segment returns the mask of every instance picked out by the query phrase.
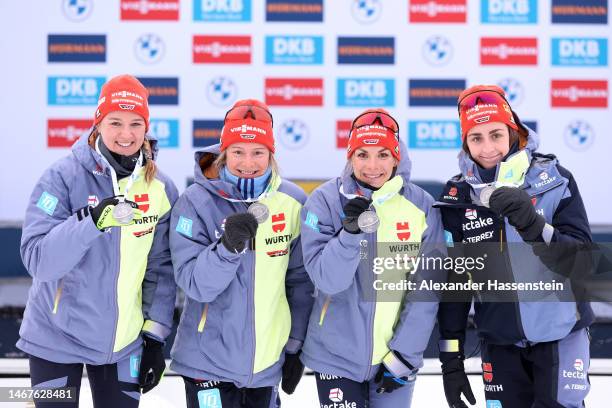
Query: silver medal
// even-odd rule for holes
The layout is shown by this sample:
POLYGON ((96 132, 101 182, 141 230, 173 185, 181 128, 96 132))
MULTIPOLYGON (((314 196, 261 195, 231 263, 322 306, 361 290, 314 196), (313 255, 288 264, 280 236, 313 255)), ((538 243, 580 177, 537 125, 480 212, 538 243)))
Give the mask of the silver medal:
POLYGON ((134 217, 134 213, 133 209, 131 205, 127 203, 122 201, 115 205, 113 209, 112 215, 119 223, 124 224, 128 224, 132 221, 134 217))
POLYGON ((376 232, 379 225, 379 218, 375 211, 368 210, 361 213, 358 218, 357 222, 360 230, 366 233, 371 233, 376 232))
POLYGON ((269 215, 269 211, 268 207, 264 204, 259 202, 255 202, 249 206, 247 211, 254 216, 259 224, 263 223, 268 219, 269 215))
POLYGON ((488 208, 489 206, 489 201, 491 196, 496 189, 494 186, 485 186, 480 192, 480 200, 483 206, 488 208))

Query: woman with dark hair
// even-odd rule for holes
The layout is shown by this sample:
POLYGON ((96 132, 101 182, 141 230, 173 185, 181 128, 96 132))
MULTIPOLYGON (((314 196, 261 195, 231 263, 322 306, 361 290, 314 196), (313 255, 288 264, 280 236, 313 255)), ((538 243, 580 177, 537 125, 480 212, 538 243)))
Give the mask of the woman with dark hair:
MULTIPOLYGON (((561 166, 555 156, 538 154, 539 136, 524 126, 505 98, 504 91, 497 86, 479 85, 465 90, 459 97, 458 104, 463 148, 459 155, 460 174, 449 180, 436 206, 440 208, 449 243, 449 252, 455 256, 486 257, 486 267, 480 276, 454 275, 451 279, 502 280, 507 283, 545 281, 557 271, 549 256, 556 246, 567 246, 591 242, 591 234, 585 209, 575 180, 569 171, 561 166)), ((474 322, 481 341, 481 355, 487 407, 501 408, 548 407, 581 407, 590 387, 587 374, 589 366, 589 342, 588 327, 594 318, 589 304, 569 298, 513 292, 509 295, 490 291, 474 293, 474 322)), ((471 303, 471 296, 464 302, 441 302, 438 318, 441 336, 440 347, 445 393, 449 406, 455 408, 467 407, 461 399, 462 392, 471 404, 476 403, 463 367, 466 324, 471 303)))

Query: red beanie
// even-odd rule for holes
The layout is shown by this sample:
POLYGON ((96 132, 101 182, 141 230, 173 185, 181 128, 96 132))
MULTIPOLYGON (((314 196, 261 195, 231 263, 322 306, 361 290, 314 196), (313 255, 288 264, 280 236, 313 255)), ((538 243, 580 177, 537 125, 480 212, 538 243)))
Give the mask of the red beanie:
POLYGON ((235 143, 258 143, 264 145, 273 153, 275 152, 272 117, 266 104, 260 101, 253 99, 238 100, 234 105, 227 113, 224 121, 224 125, 221 136, 221 143, 220 150, 223 151, 231 145, 235 143))
POLYGON ((458 105, 461 128, 462 141, 464 141, 469 130, 478 125, 490 122, 502 122, 514 129, 518 130, 512 111, 504 95, 505 93, 501 87, 494 85, 477 85, 464 90, 460 95, 458 99, 458 105))
POLYGON ((393 130, 398 125, 387 111, 383 109, 368 109, 357 117, 358 124, 354 120, 353 127, 350 133, 347 152, 347 159, 349 159, 356 150, 365 146, 377 146, 389 149, 391 153, 398 161, 400 160, 399 137, 397 132, 393 130), (360 125, 360 118, 364 118, 369 123, 360 125), (383 125, 388 124, 388 126, 383 125))
POLYGON ((148 91, 140 81, 131 75, 120 75, 114 77, 104 84, 101 90, 93 124, 97 126, 107 114, 114 111, 129 111, 139 115, 145 120, 146 132, 149 127, 148 91))

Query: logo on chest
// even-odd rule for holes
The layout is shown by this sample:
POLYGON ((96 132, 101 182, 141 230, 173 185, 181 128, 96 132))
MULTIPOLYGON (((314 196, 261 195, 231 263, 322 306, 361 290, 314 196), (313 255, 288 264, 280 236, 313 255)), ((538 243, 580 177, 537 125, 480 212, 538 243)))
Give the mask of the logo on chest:
POLYGON ((462 231, 470 231, 493 226, 493 218, 489 217, 485 218, 479 217, 476 209, 466 209, 465 214, 465 218, 469 221, 462 223, 462 231))

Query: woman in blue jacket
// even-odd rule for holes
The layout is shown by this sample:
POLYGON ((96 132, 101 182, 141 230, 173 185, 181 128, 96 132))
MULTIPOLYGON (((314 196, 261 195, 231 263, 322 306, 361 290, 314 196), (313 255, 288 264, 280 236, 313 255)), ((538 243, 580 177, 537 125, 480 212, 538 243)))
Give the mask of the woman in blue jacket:
POLYGON ((171 330, 176 290, 170 262, 168 230, 171 207, 177 196, 176 186, 155 166, 156 142, 145 136, 149 126, 148 91, 135 77, 122 75, 111 79, 102 88, 91 132, 82 136, 72 147, 72 153, 47 169, 35 187, 26 213, 21 244, 21 257, 33 279, 17 346, 29 355, 31 381, 34 388, 76 387, 73 403, 47 403, 42 400, 35 405, 45 407, 77 407, 84 363, 87 369, 95 406, 138 407, 140 391, 146 392, 159 383, 165 367, 162 345, 171 330))
MULTIPOLYGON (((323 184, 310 195, 302 211, 302 244, 306 269, 316 288, 316 296, 301 360, 315 371, 321 407, 343 406, 356 408, 410 407, 417 370, 422 366, 422 357, 434 325, 438 304, 434 297, 416 302, 408 297, 405 289, 382 291, 374 267, 385 254, 392 259, 398 247, 410 247, 414 244, 432 244, 421 247, 421 256, 437 256, 444 253, 443 236, 439 211, 432 208, 433 200, 429 194, 409 181, 411 164, 404 145, 399 142, 397 122, 383 109, 366 110, 353 121, 347 153, 347 165, 342 175, 323 184)), ((418 256, 418 250, 405 255, 418 256)))
MULTIPOLYGON (((511 108, 502 89, 496 86, 478 85, 465 90, 458 99, 463 147, 459 155, 460 174, 449 180, 436 206, 441 209, 444 226, 450 241, 461 243, 448 250, 458 256, 485 257, 487 266, 481 276, 474 275, 475 281, 502 280, 506 283, 550 282, 552 277, 562 280, 552 255, 560 247, 567 249, 591 242, 591 234, 584 206, 575 180, 568 170, 560 166, 555 156, 538 153, 539 136, 524 126, 511 108)), ((538 295, 527 292, 505 294, 488 291, 475 293, 475 323, 481 342, 483 377, 487 407, 497 408, 548 407, 582 407, 590 386, 588 381, 589 355, 588 327, 594 318, 589 303, 574 300, 568 281, 564 291, 556 293, 542 292, 538 295)), ((461 399, 462 392, 473 405, 475 401, 463 367, 465 334, 472 293, 465 302, 444 302, 440 304, 439 319, 441 337, 440 352, 446 397, 450 408, 467 407, 461 399)))
POLYGON ((304 270, 301 251, 299 214, 305 198, 304 192, 294 184, 280 177, 274 156, 273 121, 267 106, 258 100, 240 100, 226 114, 220 143, 195 154, 195 182, 182 194, 172 212, 170 245, 177 283, 185 293, 186 299, 172 353, 172 369, 184 377, 188 407, 277 407, 279 403, 277 386, 282 377, 282 385, 285 392, 292 393, 304 372, 299 357, 312 304, 312 286, 304 270))

